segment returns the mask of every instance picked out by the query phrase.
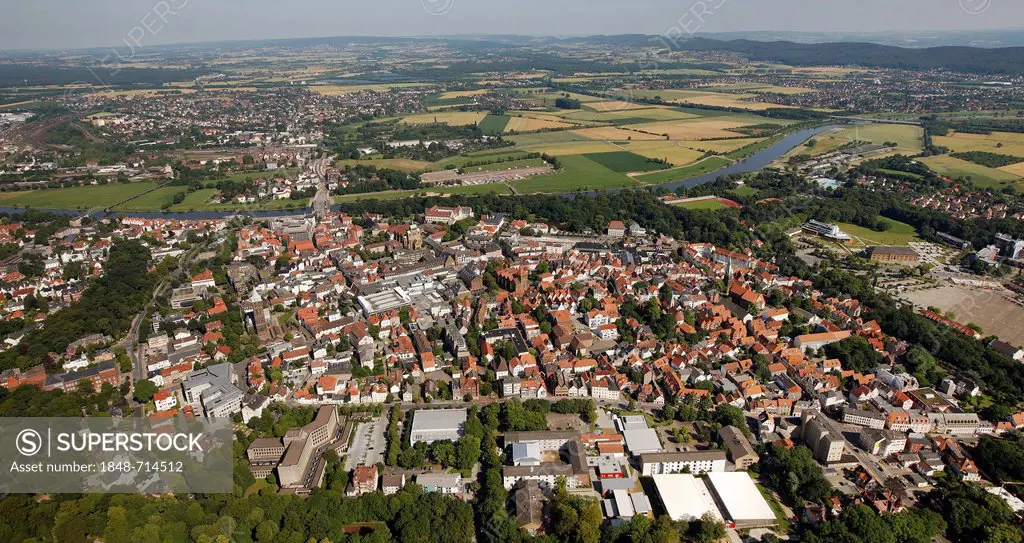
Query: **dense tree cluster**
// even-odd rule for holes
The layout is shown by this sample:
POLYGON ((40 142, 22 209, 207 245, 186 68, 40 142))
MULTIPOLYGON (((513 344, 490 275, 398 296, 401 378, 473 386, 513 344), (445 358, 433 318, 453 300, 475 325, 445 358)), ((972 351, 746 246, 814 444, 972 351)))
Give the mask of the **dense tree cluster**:
POLYGON ((0 358, 0 368, 19 367, 24 368, 43 362, 49 352, 63 352, 70 343, 91 334, 102 334, 117 338, 124 333, 133 319, 149 301, 156 283, 157 275, 166 269, 152 274, 146 269, 150 259, 149 251, 140 241, 118 239, 111 248, 104 274, 90 284, 77 302, 49 316, 44 327, 30 332, 19 346, 4 353, 0 358))

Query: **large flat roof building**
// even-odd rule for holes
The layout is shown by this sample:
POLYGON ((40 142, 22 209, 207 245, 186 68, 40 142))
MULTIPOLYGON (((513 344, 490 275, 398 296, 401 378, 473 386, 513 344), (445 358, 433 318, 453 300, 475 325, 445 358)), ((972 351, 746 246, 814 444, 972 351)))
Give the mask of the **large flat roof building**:
POLYGON ((726 519, 735 523, 737 527, 752 527, 773 525, 777 520, 773 510, 761 494, 748 474, 743 472, 711 472, 706 476, 716 503, 726 519))
POLYGON ((414 412, 409 444, 414 445, 419 442, 430 443, 443 440, 457 441, 463 434, 463 428, 467 418, 467 409, 438 409, 436 410, 418 410, 414 412))
POLYGON ((722 515, 715 503, 709 490, 703 481, 689 474, 661 474, 651 476, 658 496, 666 512, 674 521, 692 521, 699 520, 704 514, 709 512, 716 518, 721 519, 722 515))

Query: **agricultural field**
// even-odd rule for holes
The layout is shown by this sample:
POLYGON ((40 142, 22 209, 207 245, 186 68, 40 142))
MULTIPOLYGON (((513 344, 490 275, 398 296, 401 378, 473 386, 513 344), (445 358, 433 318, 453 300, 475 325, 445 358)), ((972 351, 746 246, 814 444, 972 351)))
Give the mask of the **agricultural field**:
POLYGON ((619 144, 621 148, 645 157, 665 160, 674 165, 679 166, 690 164, 699 159, 704 153, 686 146, 682 142, 660 141, 635 141, 619 144))
POLYGON ((576 125, 557 120, 557 117, 547 118, 520 116, 512 116, 508 121, 504 129, 505 133, 512 132, 529 132, 547 129, 569 128, 576 125))
POLYGON ((438 170, 460 168, 473 163, 492 162, 496 162, 502 160, 517 160, 525 157, 528 153, 524 150, 510 149, 511 150, 486 151, 451 157, 433 163, 429 163, 426 169, 431 171, 438 170))
POLYGON ((317 85, 309 86, 308 90, 328 96, 339 96, 356 92, 363 91, 384 92, 392 89, 414 87, 421 87, 426 85, 418 83, 392 83, 388 84, 372 84, 340 85, 336 84, 326 85, 317 85))
POLYGON ((951 132, 948 136, 934 136, 935 145, 946 147, 956 152, 979 151, 1024 157, 1024 133, 993 132, 989 134, 975 134, 951 132))
POLYGON ((697 118, 701 116, 690 113, 686 113, 669 107, 645 106, 626 110, 602 112, 583 110, 577 110, 561 116, 566 119, 584 121, 611 122, 620 122, 624 120, 643 119, 653 122, 697 118))
MULTIPOLYGON (((855 141, 865 141, 877 144, 882 144, 886 142, 895 142, 900 150, 919 151, 923 149, 923 129, 917 126, 893 124, 874 124, 852 126, 841 129, 830 135, 843 143, 855 141)), ((824 137, 819 135, 817 139, 821 141, 824 137)), ((936 145, 943 145, 937 141, 936 145)))
POLYGON ((720 153, 729 153, 738 150, 747 146, 764 142, 765 140, 761 138, 733 138, 735 139, 711 140, 684 142, 691 148, 700 151, 710 151, 720 153))
MULTIPOLYGON (((501 115, 487 114, 478 124, 478 128, 486 135, 498 135, 504 132, 510 120, 510 117, 506 115, 501 115)), ((470 124, 472 123, 460 123, 462 124, 470 124)))
POLYGON ((112 206, 117 203, 155 188, 157 184, 153 182, 140 182, 127 184, 117 183, 106 185, 93 185, 67 188, 9 192, 0 193, 0 206, 13 207, 25 207, 59 209, 104 209, 112 206))
POLYGON ((729 128, 736 128, 750 124, 740 121, 728 119, 715 118, 703 120, 684 122, 664 122, 633 125, 629 125, 629 128, 643 131, 652 134, 666 136, 672 140, 699 140, 744 137, 742 133, 730 131, 729 128))
POLYGON ((453 126, 476 125, 485 119, 489 115, 485 112, 479 111, 462 112, 458 111, 426 113, 411 115, 403 118, 401 121, 407 124, 424 124, 441 123, 453 126))
POLYGON ((731 93, 720 93, 712 91, 663 89, 661 90, 638 90, 624 91, 637 98, 648 99, 659 99, 669 102, 684 104, 740 108, 755 111, 760 111, 772 108, 789 108, 789 106, 764 102, 757 102, 752 100, 756 95, 752 93, 735 94, 731 93))
POLYGON ((467 98, 484 94, 488 92, 487 90, 483 89, 478 90, 458 91, 450 91, 442 93, 439 98, 443 100, 449 100, 461 98, 467 98))
POLYGON ((625 129, 616 127, 595 127, 575 130, 573 132, 591 140, 610 141, 651 140, 664 140, 665 138, 660 135, 625 129))
POLYGON ((1021 177, 1001 169, 991 168, 947 155, 937 155, 919 159, 926 165, 940 175, 952 178, 964 177, 968 178, 977 185, 984 188, 1001 188, 1022 181, 1021 177))
POLYGON ((512 160, 477 166, 470 166, 463 168, 463 173, 471 173, 495 171, 501 171, 515 169, 542 167, 548 163, 539 158, 526 158, 528 159, 512 160))
POLYGON ((412 172, 424 171, 430 168, 432 164, 430 162, 401 158, 392 158, 388 159, 347 159, 335 161, 335 166, 342 169, 346 166, 354 166, 358 165, 371 166, 379 168, 386 168, 402 170, 412 172))
POLYGON ((667 183, 696 177, 717 170, 732 163, 728 159, 716 156, 712 156, 699 162, 683 167, 670 169, 648 174, 634 176, 633 179, 640 183, 650 185, 667 183))
POLYGON ((911 242, 923 241, 918 237, 915 228, 908 224, 886 218, 880 217, 881 221, 890 224, 891 228, 885 232, 878 232, 871 229, 848 223, 837 223, 838 227, 854 238, 855 242, 863 246, 906 246, 911 242))
POLYGON ((665 169, 663 164, 654 161, 646 157, 625 151, 615 152, 585 154, 584 157, 598 163, 612 171, 620 173, 649 171, 665 169))
POLYGON ((634 182, 626 175, 612 171, 599 163, 579 155, 558 157, 563 166, 562 170, 551 174, 537 176, 515 182, 514 185, 519 193, 552 192, 569 192, 577 190, 595 190, 619 188, 635 186, 634 182))
POLYGON ((645 108, 646 106, 639 105, 629 101, 617 100, 609 100, 605 101, 587 102, 583 107, 585 109, 597 112, 607 112, 633 110, 645 108))

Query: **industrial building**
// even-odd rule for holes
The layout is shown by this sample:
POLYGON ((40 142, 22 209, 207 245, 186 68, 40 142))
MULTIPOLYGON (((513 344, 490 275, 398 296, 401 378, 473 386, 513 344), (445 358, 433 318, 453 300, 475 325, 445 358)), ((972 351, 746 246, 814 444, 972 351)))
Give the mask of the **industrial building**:
POLYGON ((462 437, 464 425, 467 419, 467 409, 438 409, 436 410, 418 410, 414 412, 412 427, 410 435, 410 443, 413 447, 420 442, 429 444, 435 441, 449 440, 454 442, 462 437))
POLYGON ((726 520, 731 522, 736 528, 749 528, 775 525, 777 519, 771 507, 761 494, 748 474, 741 472, 710 472, 706 477, 716 504, 726 520))

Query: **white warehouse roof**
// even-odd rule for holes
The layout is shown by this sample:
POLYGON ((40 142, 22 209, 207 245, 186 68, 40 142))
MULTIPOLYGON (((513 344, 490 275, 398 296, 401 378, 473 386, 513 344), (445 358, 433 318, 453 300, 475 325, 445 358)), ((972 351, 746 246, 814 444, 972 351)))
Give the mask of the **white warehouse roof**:
POLYGON ((674 520, 694 521, 700 519, 705 513, 710 511, 715 518, 721 519, 722 517, 706 485, 699 479, 690 474, 661 474, 651 476, 659 497, 668 515, 674 520))
POLYGON ((744 521, 772 521, 776 519, 774 512, 755 485, 753 481, 746 472, 711 472, 706 474, 712 489, 718 497, 720 504, 725 508, 725 512, 729 519, 737 522, 744 521))

